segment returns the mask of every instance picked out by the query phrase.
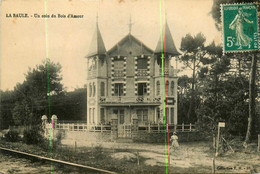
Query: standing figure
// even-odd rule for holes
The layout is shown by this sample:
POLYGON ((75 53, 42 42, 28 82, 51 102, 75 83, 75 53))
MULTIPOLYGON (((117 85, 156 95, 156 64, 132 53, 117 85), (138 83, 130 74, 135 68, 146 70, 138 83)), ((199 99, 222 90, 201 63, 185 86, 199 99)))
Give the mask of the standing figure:
POLYGON ((237 49, 242 49, 242 46, 248 46, 249 49, 251 46, 252 39, 245 34, 244 31, 244 24, 245 22, 249 23, 253 23, 253 21, 249 21, 246 17, 250 17, 248 16, 252 15, 244 12, 243 11, 241 7, 238 9, 238 13, 235 17, 234 20, 230 23, 229 28, 233 30, 235 30, 236 34, 236 41, 235 45, 240 47, 237 49))
POLYGON ((171 137, 172 145, 171 147, 173 148, 173 152, 176 148, 180 147, 179 146, 177 133, 175 131, 171 137))

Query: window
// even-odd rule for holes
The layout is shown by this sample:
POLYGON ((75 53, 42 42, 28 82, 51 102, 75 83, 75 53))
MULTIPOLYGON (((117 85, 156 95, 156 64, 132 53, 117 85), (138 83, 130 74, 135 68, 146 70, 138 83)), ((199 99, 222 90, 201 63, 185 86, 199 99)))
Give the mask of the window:
POLYGON ((145 83, 138 83, 138 95, 141 96, 148 94, 147 93, 147 84, 145 83))
POLYGON ((115 86, 115 96, 122 96, 123 94, 123 83, 116 83, 115 86))
POLYGON ((100 119, 101 124, 104 124, 105 122, 105 112, 104 108, 102 108, 100 109, 101 121, 100 119))
POLYGON ((157 109, 157 120, 159 123, 160 120, 161 114, 159 106, 157 109))
POLYGON ((156 85, 157 87, 156 86, 157 91, 156 94, 159 95, 160 95, 160 81, 157 81, 156 85))
POLYGON ((114 110, 113 112, 116 116, 117 114, 117 118, 120 120, 118 120, 120 125, 121 124, 124 124, 124 110, 120 109, 122 110, 114 110))
POLYGON ((168 97, 169 93, 169 81, 167 79, 166 86, 166 91, 167 89, 166 94, 168 97))
POLYGON ((171 94, 173 97, 174 93, 174 81, 172 81, 171 84, 171 94))
POLYGON ((95 87, 95 83, 93 83, 93 98, 95 95, 95 89, 96 91, 95 87))
POLYGON ((89 97, 91 97, 92 93, 92 86, 93 85, 89 84, 89 97))
POLYGON ((93 116, 92 114, 93 118, 92 116, 92 122, 95 123, 95 108, 93 108, 93 116))
POLYGON ((170 111, 171 112, 170 115, 170 119, 171 123, 174 123, 174 108, 171 108, 170 111))
POLYGON ((103 82, 101 82, 100 89, 100 94, 101 96, 105 96, 105 83, 103 82))
POLYGON ((91 113, 92 109, 90 107, 89 110, 89 114, 88 112, 89 118, 89 123, 91 123, 91 121, 92 111, 91 113))
POLYGON ((148 110, 146 109, 138 109, 137 112, 138 122, 142 124, 144 124, 148 123, 148 110))
POLYGON ((147 58, 139 58, 137 61, 137 68, 140 69, 147 69, 148 65, 148 62, 147 58))

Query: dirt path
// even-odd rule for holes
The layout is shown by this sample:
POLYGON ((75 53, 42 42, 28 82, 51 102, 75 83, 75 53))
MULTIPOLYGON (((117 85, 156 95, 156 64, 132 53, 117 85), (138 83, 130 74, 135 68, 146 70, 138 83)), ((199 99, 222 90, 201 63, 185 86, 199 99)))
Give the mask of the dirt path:
MULTIPOLYGON (((170 165, 172 169, 176 172, 181 173, 211 173, 214 155, 210 142, 193 142, 189 143, 180 143, 180 147, 175 151, 170 151, 170 165)), ((221 156, 217 157, 215 165, 216 165, 216 173, 249 173, 254 170, 260 172, 260 158, 259 153, 253 153, 237 152, 235 153, 227 153, 221 156)), ((145 158, 145 164, 149 166, 165 166, 168 158, 167 153, 165 153, 165 145, 142 143, 115 143, 103 142, 102 144, 98 144, 104 148, 115 149, 120 149, 132 152, 133 153, 129 153, 128 152, 129 156, 125 158, 131 158, 129 157, 135 155, 138 150, 140 157, 145 158)), ((91 147, 89 146, 95 147, 97 144, 90 144, 82 142, 77 142, 77 146, 91 147)), ((69 143, 65 143, 74 146, 74 142, 69 143)))

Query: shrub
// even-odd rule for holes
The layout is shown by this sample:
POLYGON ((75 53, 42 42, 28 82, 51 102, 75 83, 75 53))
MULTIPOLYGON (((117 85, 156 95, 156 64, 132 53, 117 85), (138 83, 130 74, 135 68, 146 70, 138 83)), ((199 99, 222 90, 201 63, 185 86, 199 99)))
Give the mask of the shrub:
POLYGON ((44 143, 46 142, 44 141, 46 141, 44 137, 43 138, 42 130, 36 127, 34 127, 30 129, 24 131, 24 135, 23 140, 26 144, 33 144, 38 145, 44 143))
POLYGON ((11 130, 9 131, 5 134, 4 135, 6 141, 15 142, 19 141, 20 140, 19 133, 17 131, 11 130))

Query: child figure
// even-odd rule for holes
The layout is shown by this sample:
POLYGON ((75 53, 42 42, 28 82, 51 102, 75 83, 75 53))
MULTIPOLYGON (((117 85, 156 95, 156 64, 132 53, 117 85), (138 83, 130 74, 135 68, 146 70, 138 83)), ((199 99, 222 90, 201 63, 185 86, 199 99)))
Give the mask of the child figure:
POLYGON ((172 145, 171 147, 173 148, 173 151, 177 148, 179 147, 178 141, 178 137, 176 132, 175 131, 171 137, 172 145))

